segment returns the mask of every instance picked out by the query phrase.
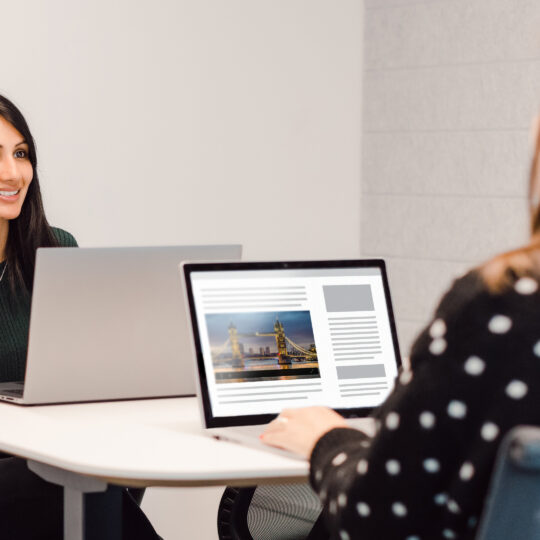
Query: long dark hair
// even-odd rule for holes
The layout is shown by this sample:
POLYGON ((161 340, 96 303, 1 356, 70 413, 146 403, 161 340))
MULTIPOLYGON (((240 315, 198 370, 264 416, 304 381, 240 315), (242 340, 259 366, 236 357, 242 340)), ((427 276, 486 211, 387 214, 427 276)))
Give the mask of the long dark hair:
POLYGON ((5 250, 7 266, 6 271, 6 278, 13 294, 17 296, 31 293, 33 284, 36 251, 37 247, 58 247, 58 242, 46 218, 41 195, 37 167, 37 159, 35 143, 27 123, 19 109, 9 100, 0 94, 0 116, 13 126, 23 137, 28 146, 30 160, 33 172, 33 178, 30 184, 19 216, 9 222, 7 242, 5 250))

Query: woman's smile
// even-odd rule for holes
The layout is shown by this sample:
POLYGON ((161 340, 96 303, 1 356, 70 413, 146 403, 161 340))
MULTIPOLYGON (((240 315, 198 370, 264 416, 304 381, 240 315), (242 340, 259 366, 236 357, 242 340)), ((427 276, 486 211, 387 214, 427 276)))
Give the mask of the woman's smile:
POLYGON ((8 202, 14 202, 18 200, 19 198, 20 190, 0 190, 0 200, 2 200, 8 202))

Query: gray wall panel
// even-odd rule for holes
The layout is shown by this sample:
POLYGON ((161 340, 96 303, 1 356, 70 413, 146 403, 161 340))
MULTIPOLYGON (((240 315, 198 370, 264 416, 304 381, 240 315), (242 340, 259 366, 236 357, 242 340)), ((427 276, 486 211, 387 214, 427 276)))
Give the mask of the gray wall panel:
POLYGON ((365 66, 368 70, 374 69, 378 70, 387 68, 428 66, 465 63, 481 63, 539 58, 540 36, 537 31, 540 26, 540 15, 536 0, 498 0, 478 0, 465 2, 449 2, 413 3, 392 9, 381 9, 380 2, 378 8, 369 11, 365 37, 369 46, 366 51, 365 66), (512 39, 500 39, 511 34, 512 39), (479 21, 485 21, 480 26, 479 21))
POLYGON ((364 116, 364 131, 423 131, 497 129, 529 129, 532 114, 536 112, 540 90, 540 60, 531 61, 434 67, 410 70, 406 69, 366 72, 364 90, 365 101, 364 116))
POLYGON ((501 131, 412 132, 366 133, 363 140, 364 154, 362 177, 363 193, 388 194, 478 195, 522 197, 528 178, 529 130, 501 131))
POLYGON ((526 242, 528 221, 526 213, 526 200, 522 198, 480 198, 421 196, 403 196, 373 195, 365 194, 362 199, 363 203, 362 220, 362 245, 363 253, 412 258, 420 258, 462 261, 479 261, 492 256, 501 250, 510 249, 526 242))
POLYGON ((534 0, 366 0, 365 24, 364 117, 361 227, 362 253, 387 258, 402 350, 406 354, 415 335, 431 317, 433 308, 455 275, 497 253, 524 243, 527 239, 526 186, 530 155, 529 131, 532 118, 538 110, 540 89, 540 3, 534 0))

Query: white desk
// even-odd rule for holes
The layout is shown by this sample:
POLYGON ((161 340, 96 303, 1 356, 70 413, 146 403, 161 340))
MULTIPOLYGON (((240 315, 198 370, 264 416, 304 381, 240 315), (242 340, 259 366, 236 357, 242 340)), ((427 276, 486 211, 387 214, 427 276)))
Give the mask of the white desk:
POLYGON ((213 439, 201 434, 198 408, 195 398, 176 398, 98 403, 25 407, 0 403, 0 450, 32 460, 31 468, 44 478, 65 486, 65 540, 74 540, 82 538, 83 493, 103 491, 110 484, 129 486, 176 486, 251 485, 265 483, 306 481, 308 473, 308 464, 302 461, 213 439))

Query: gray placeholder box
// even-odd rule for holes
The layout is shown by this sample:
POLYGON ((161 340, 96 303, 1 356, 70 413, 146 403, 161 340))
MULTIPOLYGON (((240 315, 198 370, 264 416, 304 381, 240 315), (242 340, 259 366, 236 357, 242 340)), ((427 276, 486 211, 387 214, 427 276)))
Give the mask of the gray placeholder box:
POLYGON ((369 364, 371 365, 337 366, 337 375, 339 380, 348 379, 368 378, 379 377, 386 377, 385 368, 383 364, 369 364))
POLYGON ((325 299, 326 307, 327 312, 341 312, 364 311, 374 311, 374 305, 370 285, 330 285, 322 287, 325 299))

